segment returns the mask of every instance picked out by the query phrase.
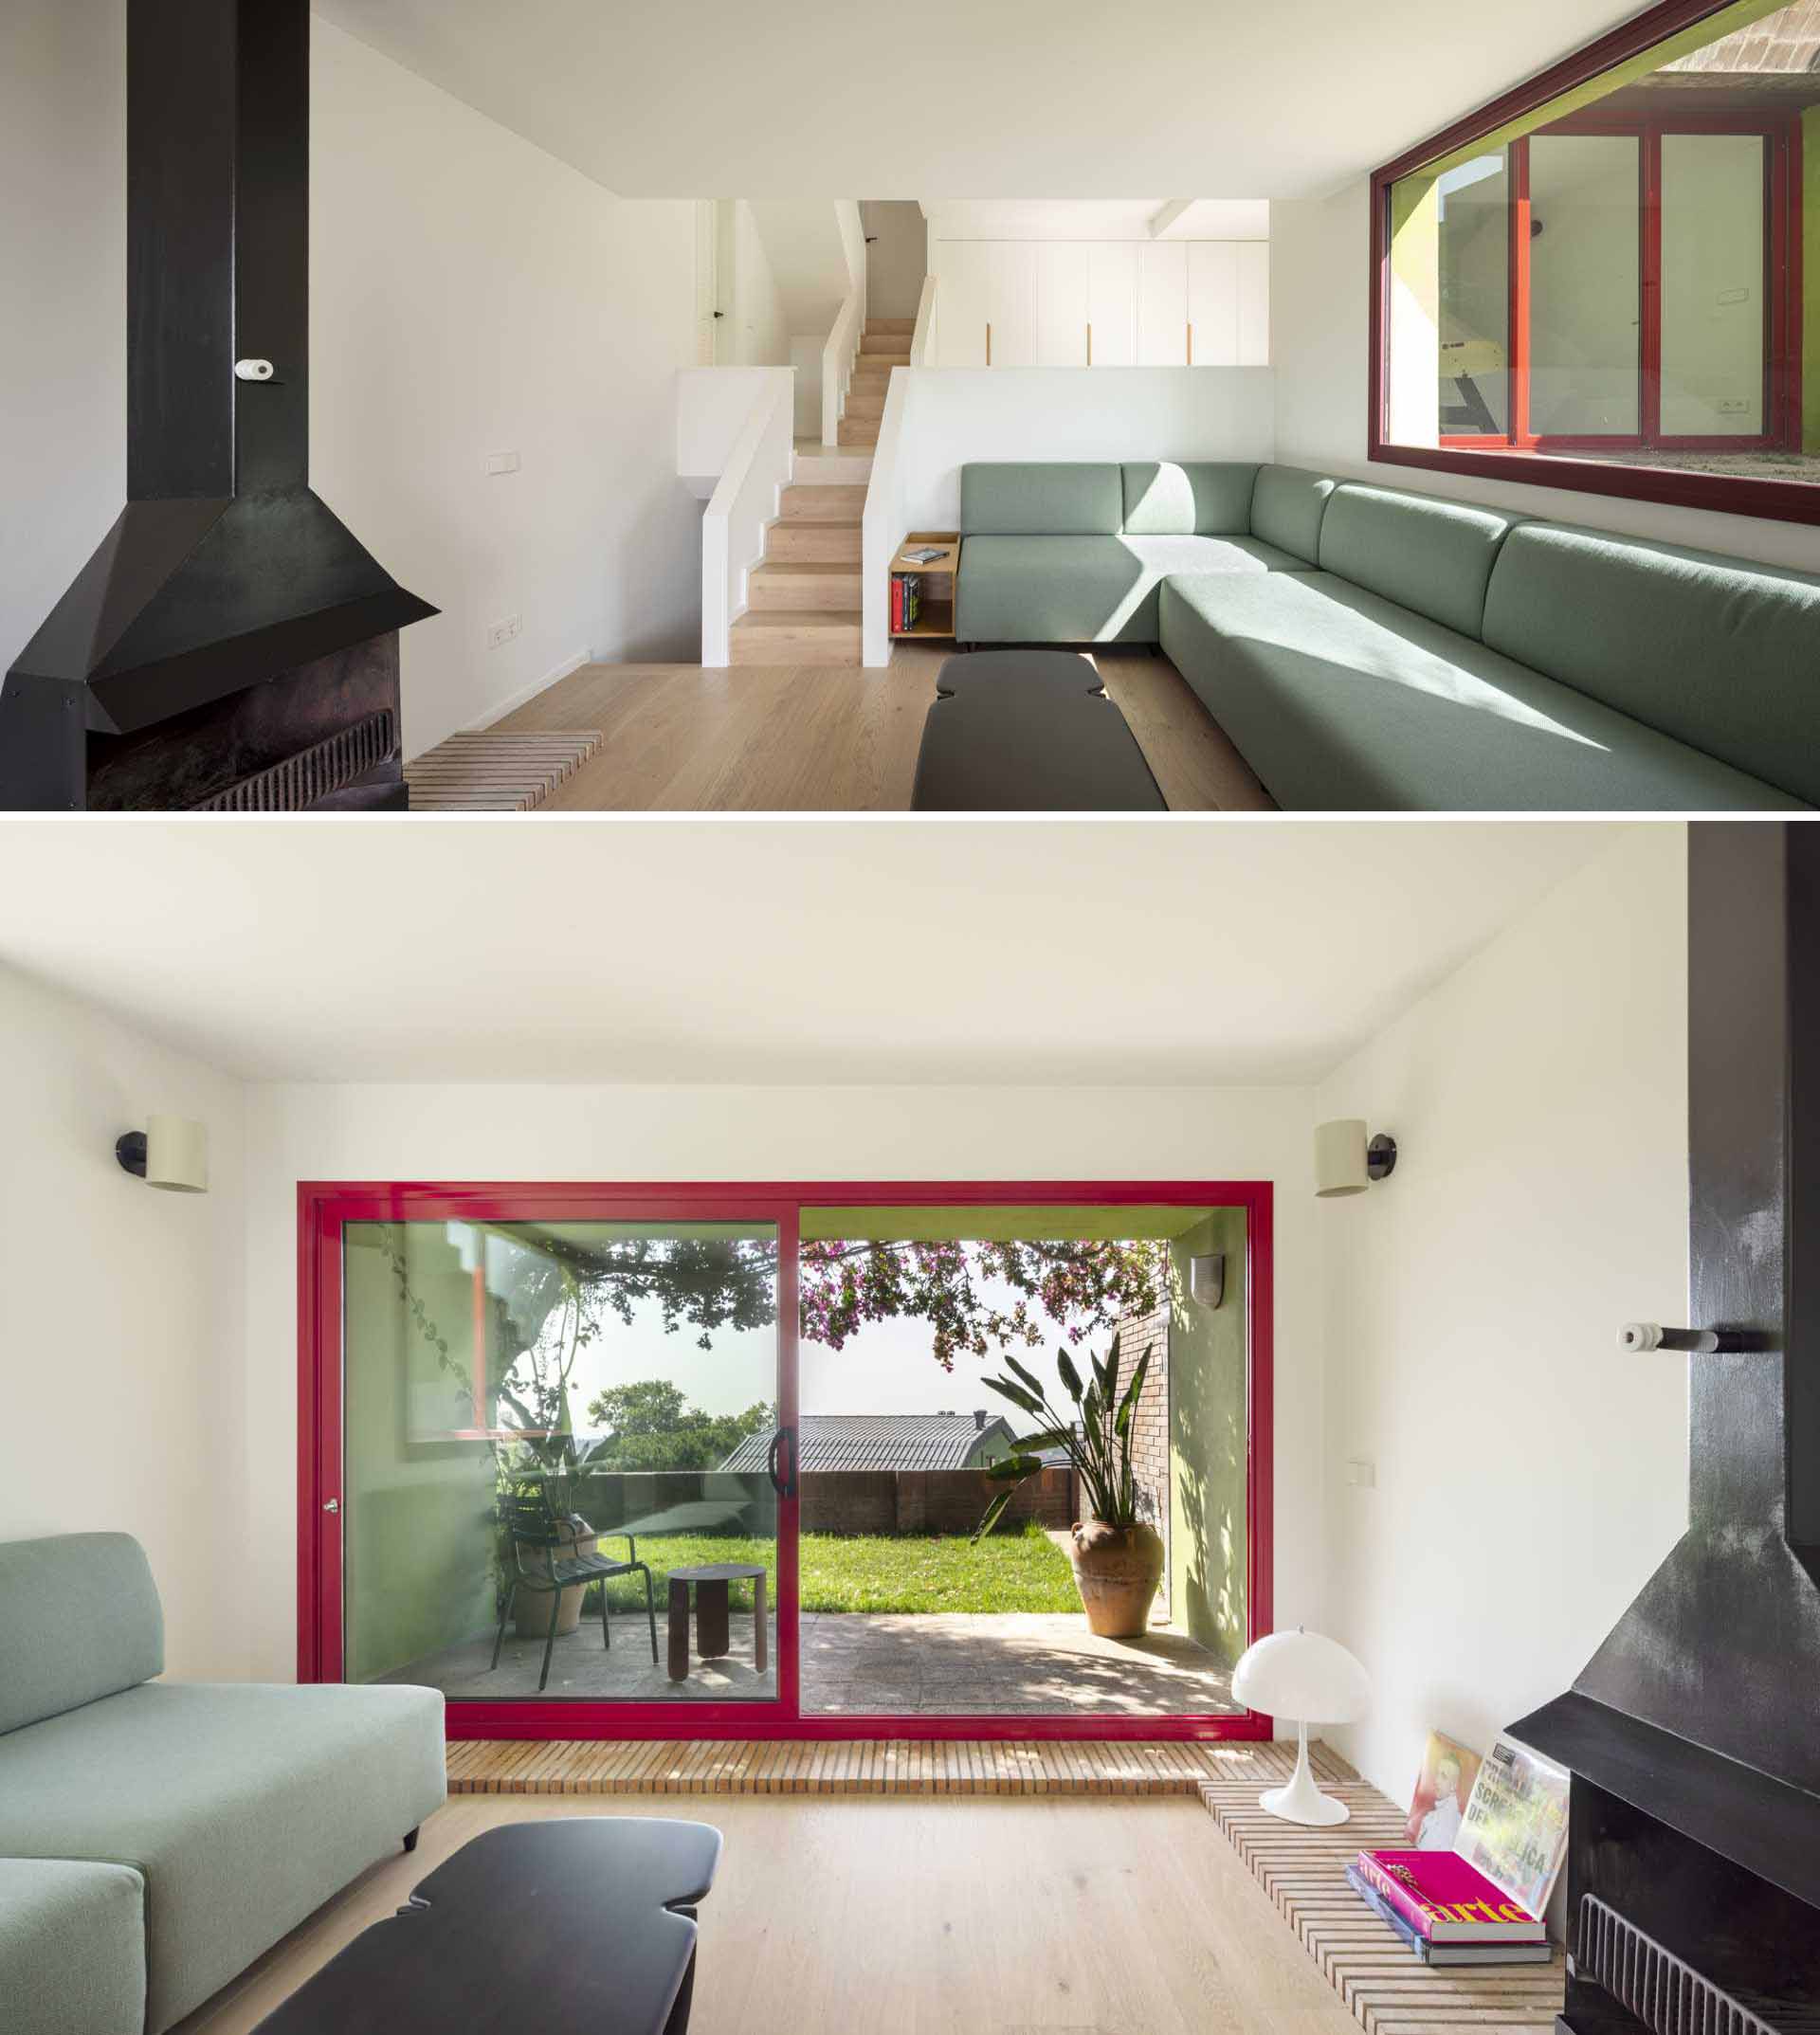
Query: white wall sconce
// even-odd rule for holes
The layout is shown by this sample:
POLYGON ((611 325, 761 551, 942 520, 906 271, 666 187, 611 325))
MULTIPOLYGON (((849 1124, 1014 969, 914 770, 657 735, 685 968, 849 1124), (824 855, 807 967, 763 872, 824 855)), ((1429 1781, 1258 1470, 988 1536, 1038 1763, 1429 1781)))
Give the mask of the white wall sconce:
POLYGON ((1339 1119, 1318 1125, 1315 1136, 1316 1194, 1320 1197, 1346 1196, 1364 1191, 1368 1185, 1382 1181, 1393 1172, 1398 1155, 1395 1139, 1383 1132, 1368 1138, 1365 1119, 1339 1119))
POLYGON ((1222 1305, 1225 1292, 1226 1253, 1207 1253, 1190 1256, 1190 1296, 1198 1305, 1210 1310, 1216 1310, 1222 1305))
POLYGON ((208 1191, 207 1126, 200 1122, 167 1115, 149 1116, 146 1131, 123 1134, 116 1143, 116 1157, 124 1171, 145 1180, 148 1186, 173 1191, 199 1193, 208 1191))

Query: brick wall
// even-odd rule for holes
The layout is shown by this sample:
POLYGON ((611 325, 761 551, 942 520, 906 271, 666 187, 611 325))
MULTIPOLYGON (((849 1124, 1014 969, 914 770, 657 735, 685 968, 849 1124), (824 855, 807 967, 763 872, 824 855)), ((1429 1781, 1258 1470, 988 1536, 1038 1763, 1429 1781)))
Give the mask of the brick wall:
MULTIPOLYGON (((858 1535, 972 1534, 998 1486, 979 1471, 804 1472, 800 1481, 800 1525, 803 1532, 858 1535)), ((1032 1519, 1046 1528, 1066 1528, 1074 1519, 1070 1473, 1066 1468, 1044 1469, 1018 1488, 1004 1517, 1007 1523, 1017 1524, 1032 1519)))
MULTIPOLYGON (((1169 1544, 1171 1469, 1170 1465, 1169 1305, 1166 1299, 1149 1314, 1124 1316, 1119 1324, 1121 1371, 1126 1377, 1146 1350, 1155 1345, 1155 1353, 1133 1420, 1133 1468, 1145 1516, 1169 1544)), ((1166 1562, 1158 1605, 1167 1609, 1169 1567, 1166 1562)))

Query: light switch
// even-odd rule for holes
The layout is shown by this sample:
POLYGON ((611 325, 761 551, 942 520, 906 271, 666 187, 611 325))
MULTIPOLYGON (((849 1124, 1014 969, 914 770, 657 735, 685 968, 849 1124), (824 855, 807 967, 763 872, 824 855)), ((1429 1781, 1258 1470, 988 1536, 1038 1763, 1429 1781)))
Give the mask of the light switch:
POLYGON ((1352 1459, 1346 1463, 1347 1481, 1350 1485, 1362 1488, 1374 1488, 1375 1484, 1375 1466, 1373 1461, 1362 1459, 1352 1459))
POLYGON ((505 475, 519 470, 521 463, 519 453, 516 450, 485 454, 483 461, 483 473, 488 476, 505 475))

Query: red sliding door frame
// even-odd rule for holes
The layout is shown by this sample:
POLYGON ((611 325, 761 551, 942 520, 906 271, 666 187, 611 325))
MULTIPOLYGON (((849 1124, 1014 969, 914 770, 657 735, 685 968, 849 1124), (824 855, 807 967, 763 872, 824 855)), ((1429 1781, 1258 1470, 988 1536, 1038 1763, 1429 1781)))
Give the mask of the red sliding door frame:
MULTIPOLYGON (((778 1236, 778 1385, 780 1426, 799 1426, 798 1283, 801 1211, 806 1207, 1174 1206, 1244 1208, 1247 1242, 1247 1607, 1251 1641, 1273 1630, 1273 1196, 1270 1182, 895 1182, 584 1184, 306 1182, 299 1185, 298 1680, 307 1682, 342 1679, 342 1242, 345 1224, 363 1221, 511 1221, 557 1215, 569 1220, 738 1220, 775 1223, 778 1236)), ((846 1739, 850 1737, 1252 1740, 1270 1736, 1272 1720, 1261 1713, 1131 1717, 1065 1713, 1047 1716, 804 1716, 800 1705, 798 1499, 778 1499, 778 1696, 776 1701, 650 1704, 573 1701, 451 1702, 446 1717, 450 1738, 846 1739)))

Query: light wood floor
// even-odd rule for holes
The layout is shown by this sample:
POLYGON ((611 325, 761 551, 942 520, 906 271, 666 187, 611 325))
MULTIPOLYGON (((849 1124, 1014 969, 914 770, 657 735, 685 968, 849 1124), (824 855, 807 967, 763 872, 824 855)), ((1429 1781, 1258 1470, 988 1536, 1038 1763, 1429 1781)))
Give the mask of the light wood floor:
MULTIPOLYGON (((705 1903, 692 2035, 1358 2035, 1354 2021, 1199 1803, 980 1799, 931 1802, 800 1797, 681 1801, 592 1797, 592 1813, 692 1815, 719 1826, 727 1841, 716 1887, 705 1903)), ((382 1862, 267 1955, 234 1988, 181 2025, 182 2035, 244 2035, 346 1941, 400 1905, 411 1887, 462 1844, 495 1824, 574 1813, 577 1803, 536 1796, 457 1798, 424 1826, 418 1853, 382 1862)), ((524 2026, 539 2025, 535 1985, 524 1995, 524 2026)))
MULTIPOLYGON (((904 647, 884 671, 833 666, 709 668, 687 665, 586 665, 543 692, 499 724, 508 730, 600 729, 604 749, 557 790, 540 811, 907 810, 922 728, 945 650, 904 647)), ((1270 802, 1243 760, 1167 659, 1138 652, 1101 652, 1094 657, 1109 695, 1126 715, 1171 809, 1181 810, 1270 810, 1270 802)))

